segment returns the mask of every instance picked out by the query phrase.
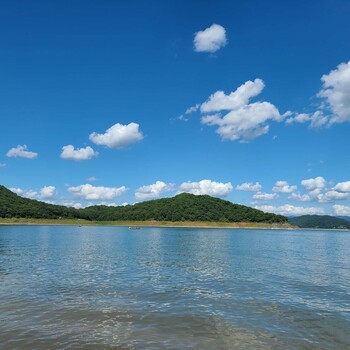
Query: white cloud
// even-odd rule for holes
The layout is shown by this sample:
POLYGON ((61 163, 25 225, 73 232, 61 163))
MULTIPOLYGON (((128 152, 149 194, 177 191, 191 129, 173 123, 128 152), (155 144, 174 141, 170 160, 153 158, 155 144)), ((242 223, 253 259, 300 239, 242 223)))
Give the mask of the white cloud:
POLYGON ((187 108, 185 112, 179 116, 175 118, 171 118, 170 120, 176 120, 188 121, 189 119, 188 115, 193 113, 199 110, 200 104, 195 104, 197 105, 192 106, 188 108, 187 108))
POLYGON ((76 161, 83 160, 88 160, 98 155, 98 152, 96 152, 89 146, 88 146, 84 148, 80 148, 74 149, 73 145, 62 146, 62 152, 60 156, 61 158, 65 159, 78 160, 76 161))
POLYGON ((200 106, 200 104, 197 104, 193 106, 188 108, 185 112, 186 115, 196 112, 199 108, 200 106))
POLYGON ((93 177, 90 177, 88 178, 87 179, 88 182, 93 182, 97 181, 97 178, 93 177))
POLYGON ((198 182, 192 182, 190 181, 182 183, 179 188, 180 192, 184 192, 191 193, 197 195, 207 195, 219 197, 223 197, 229 194, 233 190, 233 186, 230 182, 226 183, 217 182, 209 180, 202 180, 198 182))
POLYGON ((54 197, 56 194, 56 190, 55 186, 46 186, 42 188, 41 187, 40 194, 40 198, 45 199, 54 197))
POLYGON ((275 185, 272 190, 274 192, 285 193, 289 193, 294 192, 297 188, 297 186, 290 186, 287 181, 277 181, 275 184, 275 185))
POLYGON ((113 187, 93 186, 90 184, 85 184, 80 186, 72 187, 68 187, 68 191, 74 195, 74 196, 88 200, 110 200, 116 197, 121 195, 126 192, 127 188, 124 186, 117 188, 113 187))
POLYGON ((270 194, 268 193, 258 192, 253 195, 254 200, 255 199, 266 200, 274 200, 278 198, 278 195, 276 193, 270 194))
POLYGON ((327 124, 328 120, 328 116, 324 115, 323 112, 319 110, 315 112, 310 114, 309 113, 305 113, 299 114, 294 117, 291 117, 286 120, 286 124, 299 123, 303 123, 310 122, 310 127, 313 128, 318 128, 327 124))
POLYGON ((310 114, 306 113, 300 113, 302 114, 297 114, 297 115, 293 117, 288 117, 290 118, 286 119, 286 124, 299 123, 305 123, 310 121, 311 119, 310 114))
POLYGON ((201 104, 200 109, 202 113, 208 113, 217 112, 225 110, 231 110, 239 108, 244 106, 248 104, 250 99, 260 94, 265 86, 264 82, 260 79, 255 79, 254 82, 248 81, 243 84, 234 91, 227 95, 222 91, 218 91, 213 94, 209 97, 207 101, 201 104))
POLYGON ((350 216, 350 208, 349 206, 339 205, 333 205, 333 214, 339 216, 350 216))
POLYGON ((304 180, 301 181, 301 183, 307 191, 312 191, 316 189, 321 189, 325 187, 326 185, 326 180, 322 177, 315 177, 317 178, 312 178, 304 180))
POLYGON ((63 199, 65 200, 62 200, 60 204, 68 207, 72 207, 76 209, 80 209, 84 207, 84 205, 79 202, 69 200, 63 199))
POLYGON ((348 193, 344 192, 340 192, 333 190, 329 190, 331 191, 328 191, 324 194, 320 194, 318 197, 319 201, 322 202, 329 202, 337 200, 342 200, 346 199, 350 197, 350 192, 348 193))
POLYGON ((343 182, 336 184, 337 185, 333 188, 337 191, 344 192, 350 192, 350 181, 345 181, 347 182, 343 182))
POLYGON ((114 202, 110 202, 102 201, 103 202, 95 203, 89 202, 87 206, 100 206, 117 207, 121 205, 118 205, 118 204, 114 202))
POLYGON ((23 195, 24 191, 20 188, 10 188, 10 190, 18 195, 21 195, 19 196, 23 195))
POLYGON ((218 24, 214 24, 202 31, 195 33, 194 42, 194 48, 196 52, 208 52, 212 53, 217 51, 221 48, 225 46, 227 43, 226 33, 225 28, 218 24))
POLYGON ((161 181, 156 181, 156 183, 138 188, 135 193, 135 197, 140 200, 147 199, 155 198, 159 197, 161 193, 172 191, 174 189, 174 185, 170 183, 167 184, 161 181))
POLYGON ((288 198, 288 199, 296 201, 307 202, 312 201, 316 201, 318 200, 320 195, 321 195, 321 189, 319 188, 317 188, 313 190, 308 192, 307 194, 293 193, 288 198))
POLYGON ((110 148, 118 148, 116 149, 122 148, 128 145, 143 140, 143 135, 141 131, 139 131, 139 124, 135 123, 131 123, 126 125, 123 125, 118 123, 106 130, 105 134, 99 134, 95 132, 89 135, 89 139, 93 142, 98 145, 104 145, 110 148))
POLYGON ((273 104, 265 101, 261 102, 249 103, 249 100, 260 93, 264 87, 264 82, 260 79, 255 79, 254 82, 249 81, 242 85, 235 91, 226 96, 221 90, 211 95, 208 100, 201 105, 201 113, 226 111, 230 111, 222 117, 220 113, 202 116, 201 122, 204 124, 218 126, 216 132, 220 135, 222 139, 233 140, 239 140, 242 142, 250 140, 267 133, 269 129, 268 121, 280 121, 284 118, 273 104))
POLYGON ((44 186, 38 192, 30 189, 31 190, 24 190, 20 188, 10 188, 11 191, 23 197, 29 198, 32 199, 41 200, 51 198, 53 198, 57 193, 55 186, 44 186))
POLYGON ((322 87, 320 91, 317 95, 321 100, 317 110, 314 112, 297 114, 293 113, 286 121, 286 124, 299 123, 310 123, 310 127, 315 128, 323 126, 330 126, 335 123, 350 122, 350 61, 348 62, 339 64, 336 68, 329 73, 325 74, 321 77, 322 87))
POLYGON ((7 165, 4 163, 0 163, 0 168, 5 167, 7 165))
POLYGON ((24 191, 22 195, 24 197, 32 199, 40 199, 40 196, 38 192, 31 190, 26 190, 28 191, 24 191))
POLYGON ((320 97, 324 99, 327 107, 328 107, 332 114, 330 118, 330 124, 335 123, 350 122, 350 61, 348 62, 339 64, 335 70, 333 70, 328 74, 323 75, 321 79, 323 83, 322 88, 318 95, 320 97))
POLYGON ((262 187, 260 183, 258 182, 255 183, 255 184, 248 182, 240 185, 236 186, 236 190, 245 191, 249 191, 254 192, 261 191, 262 187))
POLYGON ((20 157, 29 159, 33 159, 37 157, 38 155, 38 153, 32 152, 27 150, 27 146, 26 145, 20 146, 22 145, 18 145, 17 147, 12 148, 7 152, 6 156, 9 157, 20 157))
POLYGON ((255 208, 263 211, 287 216, 313 215, 320 215, 324 214, 324 210, 323 208, 311 207, 299 207, 288 204, 280 206, 263 205, 261 206, 255 206, 255 208))

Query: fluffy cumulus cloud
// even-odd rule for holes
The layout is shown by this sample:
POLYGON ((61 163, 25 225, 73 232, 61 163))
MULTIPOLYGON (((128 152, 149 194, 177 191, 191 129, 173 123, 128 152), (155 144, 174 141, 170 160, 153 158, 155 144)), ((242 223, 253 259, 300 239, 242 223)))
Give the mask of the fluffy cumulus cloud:
POLYGON ((317 177, 301 181, 301 183, 308 192, 309 193, 304 194, 298 193, 293 193, 287 198, 291 200, 304 202, 313 201, 317 201, 321 203, 334 202, 332 201, 344 200, 350 198, 350 181, 341 182, 336 184, 333 188, 326 188, 327 182, 323 177, 317 177))
POLYGON ((208 100, 200 105, 200 109, 202 113, 207 113, 218 112, 224 110, 232 110, 244 106, 248 104, 250 99, 260 94, 265 86, 264 82, 260 79, 256 79, 253 81, 248 81, 243 84, 234 91, 227 95, 222 91, 218 91, 211 95, 208 100))
POLYGON ((96 152, 89 146, 88 146, 84 148, 79 148, 75 149, 73 145, 62 146, 62 152, 60 156, 60 158, 80 161, 81 160, 89 160, 98 155, 98 152, 96 152))
POLYGON ((209 180, 202 180, 198 182, 192 182, 190 181, 182 183, 179 188, 180 192, 184 192, 191 193, 197 195, 208 195, 218 197, 223 197, 229 194, 233 190, 233 186, 230 182, 226 183, 217 182, 209 180))
POLYGON ((309 191, 312 191, 316 189, 323 189, 326 185, 326 180, 322 177, 319 176, 319 177, 302 180, 301 183, 304 188, 309 191))
POLYGON ((337 216, 350 216, 350 208, 349 206, 341 205, 333 205, 333 214, 337 216))
POLYGON ((275 185, 272 190, 273 192, 286 193, 290 193, 294 192, 297 188, 297 186, 290 186, 287 181, 277 181, 275 184, 275 185))
POLYGON ((135 123, 132 123, 125 125, 118 123, 107 129, 105 133, 101 134, 94 132, 90 134, 89 139, 93 142, 98 145, 103 145, 110 148, 114 148, 119 149, 124 147, 128 145, 143 140, 143 135, 139 128, 139 124, 135 123))
POLYGON ((29 198, 31 199, 42 200, 51 199, 55 197, 57 193, 55 186, 43 186, 39 191, 29 190, 24 190, 20 188, 10 188, 11 191, 23 197, 29 198))
POLYGON ((207 101, 200 105, 200 109, 201 113, 212 113, 208 115, 203 115, 201 120, 202 124, 218 127, 216 131, 223 140, 238 140, 242 142, 250 140, 267 133, 269 130, 269 121, 280 121, 284 118, 275 106, 269 102, 264 101, 260 102, 250 103, 250 99, 260 94, 264 87, 264 83, 260 78, 253 81, 248 81, 233 92, 227 95, 222 91, 218 91, 211 95, 207 101), (220 112, 224 113, 223 117, 220 112))
POLYGON ((335 190, 332 189, 323 194, 320 194, 318 197, 319 202, 330 202, 338 200, 344 200, 350 197, 350 192, 346 193, 347 192, 339 192, 335 190))
POLYGON ((303 207, 295 206, 288 204, 280 206, 263 205, 261 206, 255 206, 255 208, 261 210, 265 212, 273 213, 288 216, 313 215, 321 215, 325 213, 323 208, 311 207, 303 207))
POLYGON ((317 128, 323 126, 330 126, 335 123, 350 122, 350 61, 339 64, 336 68, 329 73, 325 74, 321 77, 322 87, 317 96, 320 98, 321 102, 317 110, 310 113, 300 113, 302 114, 295 113, 286 120, 286 124, 299 123, 309 123, 310 127, 317 128))
POLYGON ((333 70, 328 74, 323 75, 321 79, 323 83, 322 88, 318 95, 320 97, 324 99, 326 106, 331 111, 332 115, 330 118, 330 123, 339 123, 346 122, 350 121, 350 61, 348 62, 339 64, 335 70, 333 70))
POLYGON ((286 124, 299 123, 309 123, 311 128, 318 128, 322 126, 330 126, 335 123, 342 123, 350 121, 350 61, 338 65, 335 69, 321 77, 322 87, 317 95, 320 99, 321 102, 316 111, 309 113, 291 113, 286 120, 286 124))
POLYGON ((350 192, 350 181, 345 181, 347 182, 341 182, 336 184, 334 188, 334 190, 341 192, 350 192))
POLYGON ((214 53, 227 44, 227 40, 225 28, 222 25, 214 24, 202 31, 195 33, 194 42, 194 50, 197 52, 205 52, 214 53))
POLYGON ((49 198, 53 198, 56 194, 56 190, 55 186, 46 186, 42 188, 41 187, 40 194, 40 198, 46 199, 49 198))
POLYGON ((143 186, 139 188, 135 191, 135 197, 140 200, 156 198, 160 196, 163 193, 171 191, 174 189, 174 185, 170 183, 167 184, 162 181, 156 181, 154 184, 143 186))
POLYGON ((278 195, 275 193, 268 193, 258 192, 253 195, 254 200, 255 199, 264 200, 274 200, 278 198, 278 195))
POLYGON ((125 193, 128 189, 124 186, 118 188, 114 187, 92 186, 91 184, 86 184, 78 186, 68 188, 68 191, 74 195, 74 196, 88 200, 110 200, 125 193))
POLYGON ((321 195, 321 189, 317 188, 313 190, 308 192, 307 194, 296 193, 292 193, 288 198, 288 199, 296 201, 307 202, 312 201, 316 201, 318 200, 320 195, 321 195))
POLYGON ((248 182, 247 182, 240 185, 236 186, 236 190, 243 191, 247 191, 256 192, 261 191, 262 187, 260 183, 258 182, 255 183, 255 184, 248 182))
POLYGON ((38 155, 39 154, 31 151, 28 151, 28 149, 26 145, 17 145, 19 146, 10 149, 6 154, 7 157, 20 157, 24 158, 31 159, 37 158, 38 155))

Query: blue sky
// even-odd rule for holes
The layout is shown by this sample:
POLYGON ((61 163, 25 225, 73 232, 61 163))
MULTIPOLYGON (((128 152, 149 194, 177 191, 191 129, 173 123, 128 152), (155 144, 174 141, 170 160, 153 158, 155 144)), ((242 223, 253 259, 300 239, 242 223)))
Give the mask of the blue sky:
POLYGON ((0 183, 24 196, 60 204, 80 206, 104 203, 118 205, 174 195, 179 192, 214 195, 235 202, 286 215, 321 214, 350 215, 350 45, 350 0, 292 1, 52 1, 11 1, 0 2, 1 53, 0 58, 0 183))

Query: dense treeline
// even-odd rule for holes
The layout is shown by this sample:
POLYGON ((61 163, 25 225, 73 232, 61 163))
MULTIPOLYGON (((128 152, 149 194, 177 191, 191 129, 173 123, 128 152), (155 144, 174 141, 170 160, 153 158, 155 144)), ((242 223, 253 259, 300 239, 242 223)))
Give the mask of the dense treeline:
POLYGON ((21 197, 4 187, 0 185, 0 217, 5 218, 44 218, 48 219, 69 218, 80 218, 80 214, 76 209, 63 206, 49 204, 42 202, 21 197))
POLYGON ((168 221, 200 221, 223 222, 257 222, 280 223, 287 222, 286 218, 282 216, 263 212, 259 210, 245 206, 234 204, 228 201, 204 195, 197 196, 192 194, 183 193, 171 198, 166 198, 149 201, 121 207, 92 206, 81 210, 85 218, 91 220, 145 220, 168 221))
POLYGON ((64 218, 78 218, 96 221, 130 221, 134 220, 141 221, 151 220, 160 221, 204 221, 215 222, 252 222, 283 223, 287 222, 287 218, 283 216, 263 212, 249 207, 231 203, 231 202, 205 195, 197 196, 190 194, 183 193, 171 198, 166 198, 148 201, 131 205, 117 207, 101 206, 93 206, 83 209, 68 208, 64 206, 53 205, 21 197, 0 185, 0 217, 8 218, 12 217, 33 218, 45 218, 49 219, 64 218))
POLYGON ((346 220, 339 218, 331 216, 323 215, 305 215, 300 217, 290 218, 289 221, 292 225, 298 226, 302 228, 314 228, 335 229, 350 229, 350 222, 346 220))

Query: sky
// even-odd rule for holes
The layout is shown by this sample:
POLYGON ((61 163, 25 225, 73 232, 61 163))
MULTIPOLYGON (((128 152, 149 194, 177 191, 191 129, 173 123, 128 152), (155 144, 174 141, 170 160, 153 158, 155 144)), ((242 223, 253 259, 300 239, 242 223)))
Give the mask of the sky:
POLYGON ((182 192, 206 194, 267 211, 290 216, 309 214, 324 214, 350 216, 350 0, 268 1, 179 0, 175 1, 34 1, 2 0, 0 8, 0 183, 22 196, 68 206, 83 207, 96 204, 123 205, 157 198, 170 197, 182 192))

